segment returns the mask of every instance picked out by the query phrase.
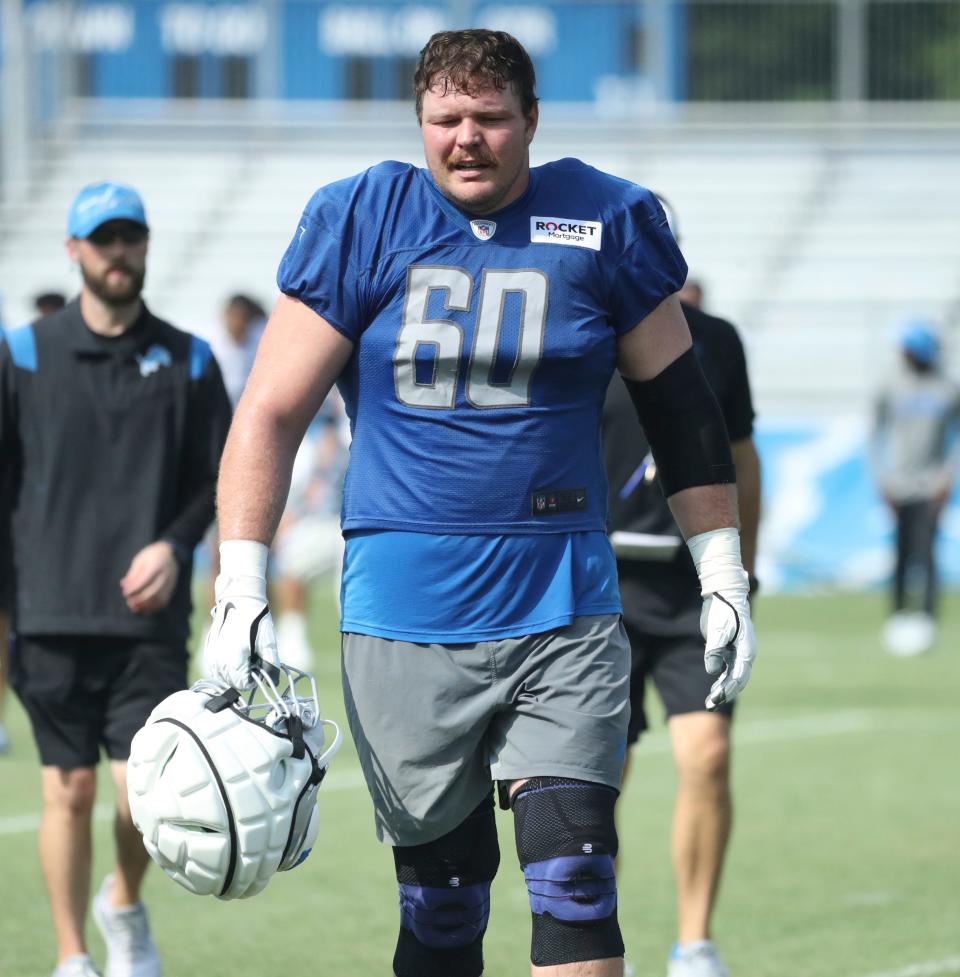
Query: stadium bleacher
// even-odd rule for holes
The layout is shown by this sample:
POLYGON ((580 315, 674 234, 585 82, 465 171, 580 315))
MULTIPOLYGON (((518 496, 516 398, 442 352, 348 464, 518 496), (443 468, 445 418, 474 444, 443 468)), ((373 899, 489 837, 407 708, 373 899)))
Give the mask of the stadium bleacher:
MULTIPOLYGON (((766 413, 788 413, 800 402, 809 414, 812 380, 822 394, 814 406, 824 411, 862 408, 888 355, 890 333, 906 316, 926 314, 950 328, 960 305, 960 194, 956 187, 956 146, 939 135, 913 131, 891 142, 890 133, 838 141, 835 133, 811 131, 785 137, 782 132, 739 139, 730 133, 645 139, 638 131, 568 123, 544 125, 533 147, 533 163, 572 154, 661 192, 674 204, 691 273, 706 285, 708 308, 739 323, 747 339, 758 402, 766 413)), ((112 178, 135 184, 144 195, 153 231, 146 297, 157 312, 190 329, 208 331, 226 294, 242 289, 272 302, 275 270, 305 201, 316 187, 385 158, 422 160, 413 118, 402 117, 358 137, 356 130, 296 128, 292 138, 246 138, 239 132, 202 138, 162 126, 59 140, 44 152, 47 164, 20 205, 4 211, 0 241, 0 289, 7 324, 29 318, 33 294, 53 288, 74 292, 77 278, 61 248, 66 208, 79 185, 112 178)))

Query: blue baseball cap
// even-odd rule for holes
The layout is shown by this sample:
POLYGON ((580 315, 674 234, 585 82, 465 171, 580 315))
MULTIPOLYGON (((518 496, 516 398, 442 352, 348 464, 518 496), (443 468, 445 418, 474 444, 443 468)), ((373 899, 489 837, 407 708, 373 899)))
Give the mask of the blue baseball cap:
POLYGON ((102 224, 112 220, 129 220, 148 228, 143 203, 138 193, 131 187, 121 184, 109 182, 86 185, 74 198, 69 211, 67 225, 68 236, 75 238, 86 238, 102 224))
POLYGON ((933 322, 918 319, 907 322, 902 329, 900 337, 900 346, 902 351, 908 354, 918 362, 927 366, 931 365, 936 361, 939 351, 939 342, 933 322))

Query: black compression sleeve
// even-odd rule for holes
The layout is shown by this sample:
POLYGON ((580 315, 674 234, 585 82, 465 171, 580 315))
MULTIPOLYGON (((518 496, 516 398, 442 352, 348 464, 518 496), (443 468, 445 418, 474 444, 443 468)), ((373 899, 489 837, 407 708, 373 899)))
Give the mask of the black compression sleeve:
POLYGON ((669 496, 683 489, 702 485, 735 483, 736 476, 723 416, 714 394, 707 382, 695 353, 691 347, 651 380, 637 381, 624 378, 653 454, 665 494, 669 496))

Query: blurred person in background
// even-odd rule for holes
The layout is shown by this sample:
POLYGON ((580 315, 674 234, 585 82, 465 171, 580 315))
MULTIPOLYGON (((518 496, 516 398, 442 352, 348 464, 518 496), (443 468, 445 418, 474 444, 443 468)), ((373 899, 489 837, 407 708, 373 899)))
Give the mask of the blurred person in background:
MULTIPOLYGON (((248 378, 265 325, 266 313, 259 301, 245 293, 236 293, 227 298, 222 307, 220 317, 215 327, 207 336, 214 356, 220 368, 232 409, 236 407, 248 378)), ((217 546, 217 532, 215 522, 205 538, 201 562, 209 572, 205 586, 210 606, 215 602, 214 581, 219 571, 219 556, 217 546)))
POLYGON ((246 294, 238 293, 229 297, 223 307, 218 327, 210 336, 210 344, 221 371, 232 406, 236 407, 251 370, 266 320, 265 310, 257 300, 246 294))
POLYGON ((345 485, 342 679, 348 717, 373 805, 377 837, 392 846, 401 910, 392 968, 396 977, 480 977, 492 881, 501 862, 493 797, 513 813, 516 852, 529 891, 531 974, 555 977, 621 977, 624 950, 617 916, 615 807, 626 746, 630 661, 606 520, 607 492, 599 447, 600 406, 618 362, 654 447, 663 481, 701 576, 714 707, 736 696, 749 680, 755 649, 738 533, 734 471, 721 412, 699 366, 676 295, 687 269, 653 194, 571 158, 530 168, 529 150, 539 119, 533 64, 521 44, 503 31, 467 30, 436 33, 421 52, 415 75, 416 109, 427 167, 389 161, 319 189, 307 204, 278 270, 280 292, 228 439, 218 486, 222 571, 204 662, 209 674, 240 690, 278 658, 266 594, 267 549, 279 524, 298 444, 335 380, 344 396, 354 433, 345 485))
POLYGON ((933 322, 915 319, 904 326, 899 339, 900 364, 895 377, 881 390, 876 403, 870 455, 877 485, 894 518, 896 542, 892 594, 892 614, 884 630, 884 642, 891 653, 907 656, 927 651, 935 639, 938 589, 935 549, 938 521, 952 493, 960 460, 960 388, 942 373, 940 341, 933 322))
POLYGON ((162 969, 139 892, 149 858, 130 816, 124 775, 131 740, 157 702, 186 685, 192 553, 213 517, 215 476, 231 413, 220 372, 207 344, 154 316, 142 302, 149 234, 143 203, 133 188, 107 182, 83 187, 69 208, 67 252, 83 278, 79 297, 47 318, 10 331, 0 347, 0 455, 13 471, 13 490, 7 498, 13 545, 13 625, 16 635, 11 651, 11 682, 28 715, 41 760, 43 809, 39 833, 40 858, 50 902, 57 945, 56 977, 91 977, 99 973, 87 952, 85 929, 91 886, 92 841, 91 823, 101 749, 109 756, 116 793, 116 864, 93 899, 93 915, 107 945, 107 977, 158 977, 162 969))
POLYGON ((699 280, 689 277, 678 293, 678 297, 683 305, 688 308, 703 309, 704 299, 704 289, 702 284, 699 280))
POLYGON ((349 435, 342 399, 336 390, 332 390, 311 424, 295 458, 287 503, 272 545, 274 575, 271 581, 271 594, 278 611, 277 638, 282 660, 302 670, 309 670, 313 663, 307 623, 308 587, 329 576, 338 595, 344 545, 340 522, 343 474, 346 468, 349 435))
POLYGON ((66 297, 63 293, 52 291, 38 294, 34 299, 34 307, 39 317, 45 317, 59 311, 64 308, 67 303, 66 297))
MULTIPOLYGON (((284 661, 300 669, 308 669, 312 659, 307 622, 308 585, 330 572, 338 582, 343 546, 339 525, 339 491, 344 463, 342 458, 343 402, 334 391, 322 407, 297 453, 287 505, 274 545, 271 591, 278 614, 277 630, 284 661)), ((247 381, 266 322, 266 313, 258 299, 239 291, 225 301, 217 328, 210 336, 210 343, 221 370, 232 405, 236 407, 247 381)), ((214 580, 220 569, 215 524, 207 538, 210 553, 209 604, 215 604, 214 580)))
MULTIPOLYGON (((665 709, 678 780, 673 822, 672 857, 677 888, 678 936, 667 965, 668 977, 725 977, 729 973, 713 944, 710 924, 732 822, 730 783, 730 725, 734 704, 729 702, 710 712, 705 705, 712 681, 704 668, 704 644, 700 626, 702 601, 696 569, 668 506, 648 444, 621 376, 613 376, 603 411, 604 460, 608 478, 611 540, 616 554, 624 621, 632 652, 628 745, 635 745, 649 725, 644 701, 648 679, 653 681, 665 709)), ((755 565, 761 491, 760 464, 753 437, 754 410, 743 345, 733 325, 682 302, 699 363, 720 405, 729 435, 736 473, 743 566, 750 576, 751 594, 756 590, 755 565)), ((676 218, 668 204, 660 198, 674 234, 678 238, 676 218)), ((626 781, 633 751, 629 749, 623 773, 626 781)))

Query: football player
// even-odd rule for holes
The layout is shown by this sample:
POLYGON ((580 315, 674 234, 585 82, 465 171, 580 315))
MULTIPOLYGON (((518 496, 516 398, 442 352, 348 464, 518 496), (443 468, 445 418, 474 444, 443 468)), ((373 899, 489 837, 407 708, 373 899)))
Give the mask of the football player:
POLYGON ((218 600, 204 658, 211 673, 241 688, 277 649, 265 597, 266 550, 279 521, 299 439, 334 381, 345 399, 354 435, 341 515, 346 544, 342 591, 342 673, 348 716, 373 802, 378 837, 393 847, 402 913, 392 968, 397 977, 479 977, 491 882, 500 863, 491 784, 514 815, 516 846, 532 910, 531 971, 537 975, 615 977, 624 971, 614 872, 617 843, 613 814, 625 751, 629 703, 630 652, 621 622, 615 560, 606 535, 606 487, 599 442, 600 416, 606 385, 618 363, 646 429, 676 516, 701 577, 713 706, 732 699, 748 681, 755 650, 738 539, 733 465, 721 415, 697 362, 675 294, 687 269, 652 193, 570 158, 531 169, 528 151, 539 121, 533 66, 523 46, 505 32, 468 30, 436 33, 420 54, 414 84, 427 168, 389 162, 320 189, 308 203, 280 265, 278 298, 226 447, 218 491, 222 539, 218 600))

